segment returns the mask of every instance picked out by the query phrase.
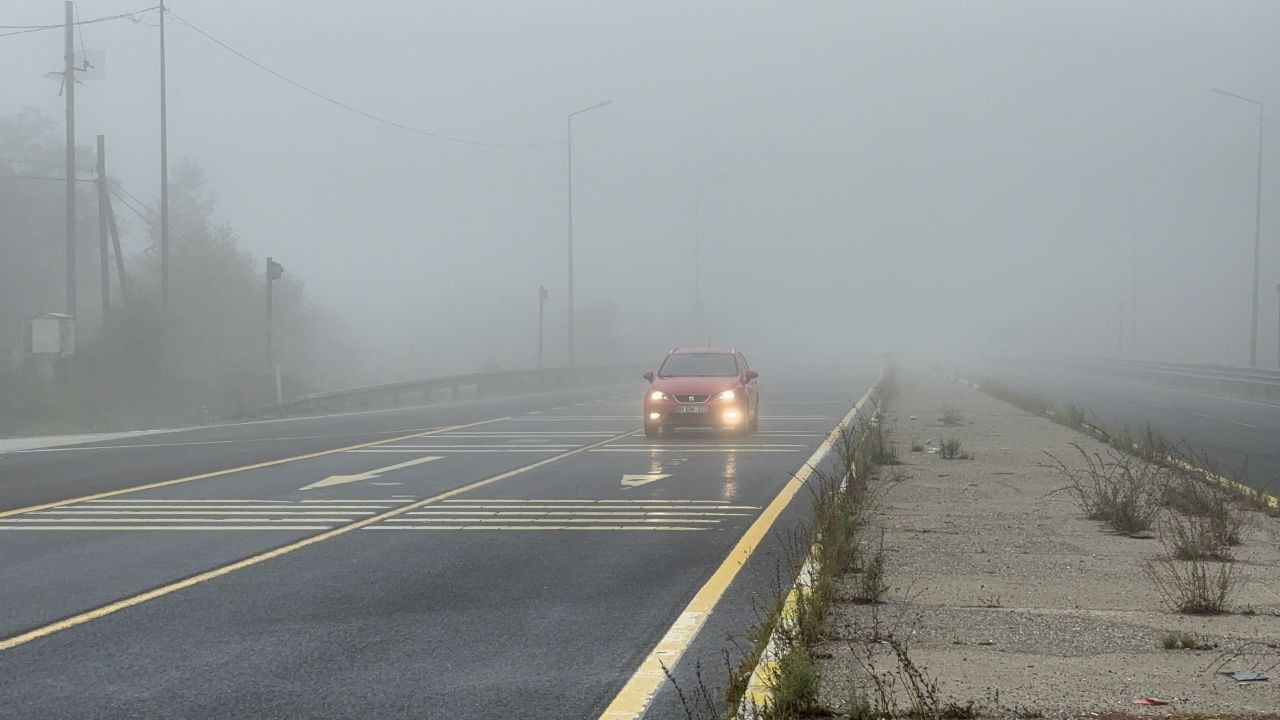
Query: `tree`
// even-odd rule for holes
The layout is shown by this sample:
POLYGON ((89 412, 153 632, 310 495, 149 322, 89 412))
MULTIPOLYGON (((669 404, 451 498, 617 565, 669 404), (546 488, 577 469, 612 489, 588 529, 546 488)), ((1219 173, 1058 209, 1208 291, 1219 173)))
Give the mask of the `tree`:
MULTIPOLYGON (((262 263, 241 248, 236 231, 216 218, 217 200, 198 164, 186 158, 175 167, 170 180, 170 318, 161 318, 159 303, 160 272, 158 212, 148 208, 142 221, 148 246, 129 259, 131 291, 128 305, 106 333, 98 333, 99 318, 90 310, 97 295, 97 207, 92 185, 86 182, 79 199, 81 315, 77 355, 68 363, 69 382, 55 387, 18 387, 22 375, 0 365, 9 393, 0 392, 0 432, 14 432, 38 422, 61 430, 155 425, 209 420, 253 409, 270 397, 265 356, 265 282, 262 263)), ((0 334, 0 350, 15 351, 23 320, 32 314, 62 309, 65 241, 63 188, 56 180, 38 180, 31 177, 58 177, 62 148, 52 120, 26 110, 12 118, 0 118, 0 157, 22 161, 0 160, 0 334)), ((324 355, 320 350, 335 341, 326 315, 307 302, 302 281, 288 274, 275 286, 276 348, 287 369, 304 366, 296 361, 324 355)), ((286 382, 297 389, 306 381, 290 372, 286 382)), ((309 362, 304 369, 315 372, 318 366, 309 362)))

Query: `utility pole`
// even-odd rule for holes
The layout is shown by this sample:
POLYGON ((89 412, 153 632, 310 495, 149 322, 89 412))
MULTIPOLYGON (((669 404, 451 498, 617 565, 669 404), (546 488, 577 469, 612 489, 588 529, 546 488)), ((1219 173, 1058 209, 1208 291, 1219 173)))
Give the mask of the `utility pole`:
POLYGON ((1125 303, 1120 302, 1118 312, 1118 321, 1116 331, 1116 359, 1124 358, 1123 345, 1124 347, 1124 335, 1125 303))
POLYGON ((572 156, 572 125, 573 114, 569 114, 568 119, 567 140, 566 147, 567 151, 568 213, 567 226, 568 270, 567 297, 568 313, 567 348, 568 366, 572 368, 575 364, 575 320, 574 287, 573 192, 572 171, 573 167, 572 156))
POLYGON ((76 261, 76 206, 75 121, 75 67, 73 33, 74 3, 70 0, 65 1, 65 50, 63 84, 65 93, 66 135, 66 257, 65 261, 66 285, 66 315, 77 316, 76 261))
POLYGON ((537 365, 537 369, 543 369, 544 365, 544 312, 545 302, 548 297, 548 290, 540 284, 539 289, 538 333, 538 342, 537 365))
POLYGON ((273 381, 277 406, 282 401, 281 392, 280 373, 274 359, 273 344, 273 282, 283 276, 284 267, 269 257, 266 260, 265 284, 266 288, 266 355, 268 378, 273 381))
POLYGON ((1257 343, 1259 303, 1260 243, 1260 232, 1262 197, 1263 161, 1264 106, 1259 102, 1258 129, 1258 146, 1255 215, 1255 233, 1252 293, 1251 352, 1250 365, 1257 367, 1257 343))
MULTIPOLYGON (((103 197, 105 203, 106 215, 116 262, 119 291, 122 307, 129 304, 129 294, 122 250, 119 238, 119 232, 109 192, 104 192, 103 197)), ((102 186, 106 190, 105 177, 102 186)))
POLYGON ((1260 101, 1217 88, 1211 90, 1218 94, 1244 101, 1256 105, 1258 109, 1258 146, 1255 217, 1255 237, 1251 303, 1250 346, 1250 367, 1257 367, 1257 344, 1259 305, 1260 241, 1260 226, 1262 199, 1263 157, 1263 134, 1265 119, 1265 105, 1260 101))
POLYGON ((1136 359, 1136 294, 1137 272, 1137 243, 1136 236, 1131 235, 1131 258, 1129 320, 1129 359, 1136 359))
POLYGON ((575 364, 575 316, 574 291, 573 192, 572 172, 573 166, 573 118, 578 115, 609 105, 612 100, 607 100, 571 113, 567 117, 567 139, 568 219, 567 245, 568 249, 568 278, 567 293, 568 315, 568 365, 572 368, 575 364))
POLYGON ((269 256, 266 260, 266 345, 266 359, 269 372, 273 372, 274 365, 273 338, 273 282, 283 276, 283 267, 269 256))
POLYGON ((162 335, 166 332, 169 324, 170 277, 168 184, 167 139, 166 53, 165 46, 165 17, 166 11, 164 0, 159 1, 160 80, 160 140, 161 186, 160 190, 161 204, 160 214, 161 306, 162 335))
POLYGON ((108 241, 109 227, 107 213, 107 197, 105 162, 105 136, 101 134, 96 136, 97 146, 96 179, 99 241, 99 261, 102 321, 104 328, 107 324, 110 312, 110 269, 108 241))

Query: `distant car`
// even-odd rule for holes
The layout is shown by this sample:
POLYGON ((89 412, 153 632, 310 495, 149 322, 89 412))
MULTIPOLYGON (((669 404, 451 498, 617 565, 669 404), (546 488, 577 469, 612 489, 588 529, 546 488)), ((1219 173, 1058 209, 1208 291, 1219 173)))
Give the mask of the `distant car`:
POLYGON ((743 434, 758 430, 758 393, 755 381, 759 373, 750 369, 742 353, 732 349, 706 348, 673 349, 667 356, 656 373, 648 372, 643 375, 651 384, 644 397, 643 416, 645 435, 652 438, 667 430, 679 427, 719 428, 743 434))

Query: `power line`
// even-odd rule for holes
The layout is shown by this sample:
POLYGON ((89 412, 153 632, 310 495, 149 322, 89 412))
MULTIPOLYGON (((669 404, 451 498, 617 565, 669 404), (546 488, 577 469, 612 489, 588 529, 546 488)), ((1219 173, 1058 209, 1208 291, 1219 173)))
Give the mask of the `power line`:
MULTIPOLYGON (((114 195, 133 212, 150 224, 158 228, 160 223, 158 215, 151 207, 131 193, 117 180, 113 178, 108 178, 109 185, 114 186, 114 195), (142 208, 142 210, 135 208, 125 197, 142 208)), ((169 230, 183 240, 189 240, 186 236, 171 226, 169 230)))
POLYGON ((113 178, 108 178, 108 183, 115 187, 115 193, 122 203, 130 207, 131 210, 150 223, 158 225, 158 220, 154 216, 155 213, 146 204, 131 193, 117 180, 113 178), (132 207, 125 198, 119 195, 122 193, 145 210, 140 211, 132 207), (152 217, 144 216, 143 211, 152 217))
MULTIPOLYGON (((56 163, 33 160, 28 160, 9 157, 0 157, 0 162, 6 162, 29 165, 61 168, 65 167, 65 163, 56 163)), ((77 170, 86 171, 91 171, 95 168, 91 166, 77 166, 77 170)))
MULTIPOLYGON (((141 18, 135 17, 157 9, 160 6, 153 6, 144 9, 84 20, 73 23, 74 26, 79 26, 123 19, 129 19, 135 22, 139 22, 141 18)), ((55 24, 53 25, 0 25, 0 29, 12 30, 12 32, 0 33, 0 37, 6 37, 56 29, 65 29, 65 24, 55 24)))
POLYGON ((240 52, 192 23, 176 15, 172 10, 168 10, 168 16, 190 28, 207 39, 255 67, 292 86, 324 101, 365 118, 400 130, 435 139, 471 145, 507 148, 524 148, 558 146, 563 145, 564 140, 527 143, 507 143, 484 141, 446 135, 424 130, 391 120, 360 109, 317 91, 274 70, 240 52))
POLYGON ((113 188, 108 191, 125 207, 149 224, 154 224, 155 221, 147 215, 144 211, 140 210, 134 206, 119 192, 113 188))
MULTIPOLYGON (((65 182, 67 178, 63 177, 41 176, 18 174, 0 173, 0 177, 9 178, 35 180, 43 180, 65 182)), ((94 182, 89 178, 76 178, 76 182, 94 182)))

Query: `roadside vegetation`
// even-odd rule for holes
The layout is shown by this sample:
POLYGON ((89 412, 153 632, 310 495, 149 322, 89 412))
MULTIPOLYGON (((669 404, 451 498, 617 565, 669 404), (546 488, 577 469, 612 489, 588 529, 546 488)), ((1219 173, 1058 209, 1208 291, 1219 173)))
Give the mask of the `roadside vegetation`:
POLYGON ((1058 470, 1068 483, 1068 488, 1085 517, 1103 522, 1116 532, 1129 534, 1151 530, 1160 512, 1164 479, 1161 475, 1161 469, 1133 457, 1110 451, 1106 457, 1099 453, 1090 453, 1079 445, 1072 443, 1082 464, 1071 465, 1056 456, 1049 455, 1058 470))
POLYGON ((996 383, 984 382, 979 386, 988 393, 1028 411, 1040 410, 1047 417, 1110 445, 1107 453, 1090 452, 1073 442, 1078 461, 1069 463, 1051 454, 1052 464, 1066 480, 1067 488, 1085 517, 1101 522, 1114 532, 1135 537, 1159 537, 1163 553, 1145 564, 1142 569, 1168 610, 1179 614, 1199 615, 1231 613, 1231 599, 1245 577, 1236 565, 1234 548, 1244 544, 1254 512, 1275 515, 1278 501, 1268 493, 1242 484, 1213 467, 1209 460, 1167 440, 1148 425, 1137 434, 1124 427, 1110 431, 1087 419, 1084 410, 1072 403, 1059 410, 1038 399, 996 383))
POLYGON ((889 600, 889 561, 882 532, 872 535, 870 521, 877 509, 880 489, 900 477, 882 478, 880 467, 897 463, 897 452, 885 452, 892 445, 880 421, 897 390, 893 373, 889 372, 878 393, 876 416, 858 429, 845 432, 836 446, 837 466, 813 474, 815 533, 801 582, 780 603, 780 609, 792 601, 794 608, 773 616, 772 665, 760 675, 765 690, 763 701, 746 692, 745 700, 731 701, 726 716, 773 720, 848 717, 852 720, 964 720, 978 716, 977 703, 956 703, 945 699, 936 680, 911 659, 907 642, 879 620, 881 606, 889 600), (842 602, 868 606, 874 621, 850 638, 860 670, 848 677, 848 704, 842 713, 818 703, 821 672, 814 648, 829 640, 829 615, 841 577, 842 602))
POLYGON ((807 482, 811 495, 812 526, 783 539, 773 598, 762 608, 760 621, 747 636, 748 646, 736 662, 725 653, 727 682, 723 692, 714 691, 697 671, 697 687, 682 689, 668 671, 689 720, 745 719, 772 720, 829 716, 830 712, 817 705, 820 674, 810 648, 822 640, 829 610, 834 599, 836 578, 849 572, 861 574, 868 602, 877 602, 885 591, 883 545, 868 554, 862 549, 863 534, 876 503, 872 477, 880 465, 897 464, 897 452, 878 424, 878 415, 898 391, 894 370, 887 368, 872 396, 877 410, 871 419, 841 429, 826 463, 814 469, 807 482), (751 688, 754 679, 761 687, 751 688))
POLYGON ((949 437, 942 440, 939 451, 941 458, 948 460, 966 460, 971 459, 971 455, 964 451, 961 440, 955 437, 949 437))
POLYGON ((1161 639, 1161 647, 1166 650, 1205 650, 1217 648, 1216 644, 1207 642, 1194 633, 1183 631, 1168 631, 1161 639))
MULTIPOLYGON (((145 203, 130 199, 112 179, 109 183, 121 238, 125 284, 112 262, 111 313, 104 320, 98 299, 98 199, 92 183, 81 183, 77 199, 79 264, 76 354, 56 362, 55 380, 24 362, 20 342, 24 321, 33 315, 65 310, 61 244, 46 241, 63 233, 64 188, 56 183, 29 181, 34 169, 62 164, 63 140, 54 120, 34 110, 25 110, 0 119, 0 219, 0 406, 0 436, 47 434, 169 426, 207 421, 257 408, 274 394, 264 358, 263 261, 245 251, 235 230, 220 219, 215 194, 198 164, 188 158, 174 163, 170 183, 170 265, 173 282, 168 318, 161 317, 159 302, 160 272, 156 212, 145 203)), ((285 394, 308 392, 350 354, 337 351, 333 320, 307 300, 304 284, 291 272, 275 282, 275 352, 282 366, 285 394)), ((82 157, 94 157, 94 149, 81 146, 82 157)))

